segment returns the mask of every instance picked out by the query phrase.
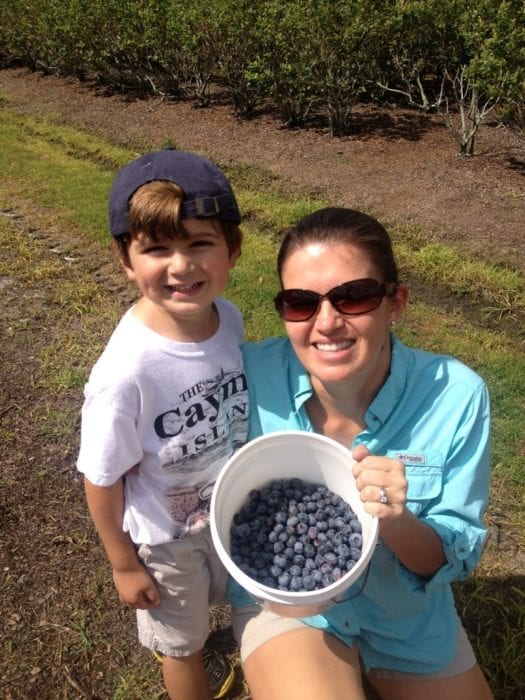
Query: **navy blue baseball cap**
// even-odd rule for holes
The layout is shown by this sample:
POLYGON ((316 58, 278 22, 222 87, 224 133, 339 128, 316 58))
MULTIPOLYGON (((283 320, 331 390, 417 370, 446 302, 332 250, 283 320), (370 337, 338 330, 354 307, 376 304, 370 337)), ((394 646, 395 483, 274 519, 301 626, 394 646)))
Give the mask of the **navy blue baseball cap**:
POLYGON ((117 173, 110 193, 109 204, 109 222, 111 235, 117 237, 127 233, 129 228, 128 211, 129 199, 139 187, 149 182, 161 180, 174 182, 183 190, 184 197, 181 209, 181 218, 206 217, 214 216, 237 224, 241 222, 240 211, 231 187, 224 173, 208 159, 193 153, 168 148, 144 155, 128 164, 117 173))

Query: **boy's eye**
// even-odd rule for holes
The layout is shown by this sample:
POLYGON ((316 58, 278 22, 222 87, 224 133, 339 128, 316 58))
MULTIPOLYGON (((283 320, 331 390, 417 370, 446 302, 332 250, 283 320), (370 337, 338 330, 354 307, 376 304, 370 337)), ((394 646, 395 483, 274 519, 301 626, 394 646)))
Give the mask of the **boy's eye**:
POLYGON ((151 244, 153 245, 144 246, 143 251, 143 252, 148 254, 161 253, 165 252, 167 249, 167 247, 160 244, 151 244))
POLYGON ((192 241, 191 246, 192 247, 204 247, 213 245, 213 241, 209 239, 200 239, 192 241))

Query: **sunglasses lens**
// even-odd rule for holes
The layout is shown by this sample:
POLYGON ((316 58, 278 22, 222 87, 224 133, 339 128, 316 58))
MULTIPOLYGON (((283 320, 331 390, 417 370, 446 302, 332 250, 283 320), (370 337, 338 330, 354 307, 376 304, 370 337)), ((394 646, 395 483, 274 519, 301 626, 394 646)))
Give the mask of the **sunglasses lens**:
POLYGON ((385 293, 383 285, 377 281, 372 279, 363 279, 346 283, 337 287, 332 290, 329 297, 331 302, 339 312, 348 315, 357 315, 369 312, 377 308, 380 304, 385 293))
POLYGON ((278 312, 283 320, 294 322, 307 320, 315 314, 319 304, 320 296, 316 293, 298 289, 296 290, 285 290, 280 292, 275 299, 275 305, 278 312))

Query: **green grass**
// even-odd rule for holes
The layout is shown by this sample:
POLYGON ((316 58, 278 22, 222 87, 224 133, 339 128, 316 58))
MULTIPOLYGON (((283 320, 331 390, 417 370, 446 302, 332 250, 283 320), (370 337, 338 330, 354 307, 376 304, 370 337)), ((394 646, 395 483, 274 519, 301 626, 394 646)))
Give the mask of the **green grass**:
MULTIPOLYGON (((505 513, 505 526, 524 551, 524 524, 522 496, 525 480, 525 441, 522 422, 525 409, 525 360, 520 335, 498 330, 497 321, 504 316, 524 314, 524 279, 515 272, 469 259, 455 249, 427 241, 423 231, 392 230, 401 266, 417 279, 431 279, 436 288, 469 300, 482 313, 490 314, 497 324, 489 330, 460 311, 448 314, 439 306, 413 301, 397 332, 407 344, 454 355, 478 371, 488 383, 493 410, 493 476, 489 516, 505 513)), ((70 232, 71 238, 88 241, 102 261, 109 257, 106 217, 107 197, 115 170, 137 154, 76 131, 12 113, 4 109, 0 111, 0 208, 18 210, 37 225, 70 232)), ((40 280, 50 287, 42 302, 54 308, 56 328, 52 345, 32 348, 39 358, 39 375, 34 380, 38 387, 55 395, 55 405, 36 418, 39 434, 46 440, 61 439, 74 428, 72 414, 56 408, 61 395, 79 394, 90 367, 102 347, 121 310, 117 299, 99 287, 85 271, 47 254, 9 219, 0 216, 0 241, 4 254, 0 260, 0 276, 14 275, 20 280, 40 280)), ((245 216, 243 253, 232 275, 227 296, 239 305, 245 319, 247 340, 282 334, 282 326, 273 309, 272 299, 277 289, 275 262, 278 233, 303 215, 328 203, 310 193, 290 193, 268 172, 242 167, 227 169, 245 216)), ((492 576, 501 578, 513 565, 493 545, 479 574, 457 589, 468 626, 482 641, 476 650, 498 690, 498 699, 517 697, 524 691, 518 658, 523 644, 523 601, 516 588, 492 585, 492 576), (481 632, 471 627, 478 619, 481 632)), ((115 680, 114 698, 162 697, 158 676, 129 666, 115 680)), ((97 642, 90 631, 89 620, 80 610, 73 636, 79 654, 89 657, 91 645, 97 642)), ((23 318, 16 318, 7 330, 11 337, 28 329, 23 318)), ((8 444, 13 444, 13 435, 4 434, 8 444)))
POLYGON ((456 249, 433 242, 425 242, 421 235, 406 235, 406 230, 394 234, 397 256, 400 266, 413 272, 420 279, 432 282, 455 295, 469 297, 479 305, 481 311, 487 315, 501 319, 505 316, 516 319, 522 318, 525 311, 525 279, 515 271, 492 265, 479 260, 468 259, 456 249))
MULTIPOLYGON (((105 255, 108 242, 106 227, 107 196, 115 170, 137 154, 75 130, 11 113, 0 109, 0 164, 7 186, 0 194, 0 203, 6 206, 12 193, 47 209, 53 214, 55 225, 72 227, 72 235, 88 236, 102 244, 101 255, 105 255)), ((439 308, 420 305, 416 302, 410 305, 410 323, 405 323, 407 342, 457 356, 485 377, 491 391, 494 419, 494 462, 497 469, 502 463, 515 481, 523 484, 525 470, 522 445, 522 425, 525 367, 519 338, 488 331, 459 315, 444 314, 439 308)), ((263 170, 243 167, 230 167, 228 171, 246 219, 243 254, 232 276, 227 295, 240 306, 245 318, 246 337, 251 340, 282 333, 282 327, 273 310, 272 299, 278 287, 275 269, 276 235, 303 215, 328 203, 308 194, 286 193, 280 182, 263 170)), ((517 272, 463 257, 456 249, 427 241, 420 230, 392 230, 400 265, 418 278, 432 280, 435 285, 476 302, 481 310, 502 314, 523 313, 525 305, 524 280, 517 272)), ((92 280, 84 278, 80 284, 77 277, 56 287, 55 298, 49 301, 84 317, 83 322, 89 326, 90 315, 101 313, 101 298, 92 280)), ((70 358, 70 367, 60 373, 47 356, 43 356, 44 373, 53 378, 52 386, 78 388, 92 355, 81 352, 73 339, 67 340, 67 334, 60 341, 60 358, 70 358)), ((57 261, 35 260, 32 245, 20 238, 13 242, 13 256, 8 266, 20 275, 30 274, 35 278, 63 277, 63 268, 57 261)), ((108 315, 115 319, 115 310, 108 315)))

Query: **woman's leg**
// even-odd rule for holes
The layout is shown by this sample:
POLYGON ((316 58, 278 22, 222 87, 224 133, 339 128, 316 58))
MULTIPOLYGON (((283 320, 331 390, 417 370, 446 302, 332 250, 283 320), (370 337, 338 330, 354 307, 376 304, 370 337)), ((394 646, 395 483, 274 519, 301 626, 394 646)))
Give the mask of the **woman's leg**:
POLYGON ((414 679, 380 679, 369 676, 368 681, 383 699, 391 700, 442 700, 493 700, 493 695, 483 674, 478 664, 467 671, 458 675, 446 678, 418 680, 414 679))
POLYGON ((306 626, 300 629, 295 629, 279 634, 256 648, 244 662, 244 672, 253 700, 326 700, 365 700, 361 679, 358 655, 356 647, 349 647, 330 634, 306 626))
POLYGON ((493 695, 483 674, 476 660, 473 648, 461 623, 458 628, 457 645, 455 655, 451 662, 444 670, 433 673, 421 675, 378 668, 371 669, 367 676, 367 680, 380 696, 389 700, 418 700, 423 697, 427 700, 438 700, 443 697, 452 700, 493 700, 493 695))

